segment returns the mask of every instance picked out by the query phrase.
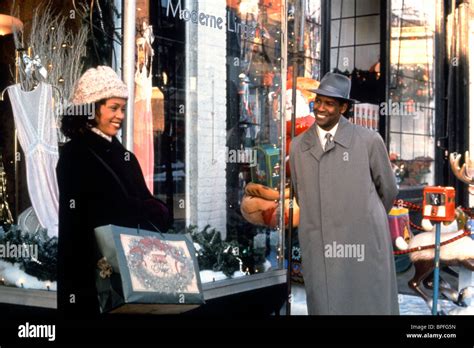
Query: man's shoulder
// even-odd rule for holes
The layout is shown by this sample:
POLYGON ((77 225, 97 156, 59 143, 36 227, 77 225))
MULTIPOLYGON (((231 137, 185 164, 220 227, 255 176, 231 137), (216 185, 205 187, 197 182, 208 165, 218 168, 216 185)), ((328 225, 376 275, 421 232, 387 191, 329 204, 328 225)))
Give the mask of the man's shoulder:
POLYGON ((301 151, 301 145, 302 143, 306 138, 307 137, 311 135, 307 132, 310 132, 312 128, 309 128, 309 129, 302 133, 297 136, 291 140, 290 153, 290 154, 294 154, 301 151))
POLYGON ((292 140, 292 146, 295 145, 300 145, 303 141, 309 137, 314 136, 316 136, 315 126, 313 125, 303 132, 297 136, 292 140))

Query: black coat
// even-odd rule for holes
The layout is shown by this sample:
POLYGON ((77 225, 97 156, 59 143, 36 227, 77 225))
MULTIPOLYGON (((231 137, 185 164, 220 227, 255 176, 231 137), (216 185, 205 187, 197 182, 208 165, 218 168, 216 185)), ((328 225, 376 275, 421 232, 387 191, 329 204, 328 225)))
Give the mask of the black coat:
POLYGON ((94 273, 98 257, 95 247, 94 227, 111 224, 128 227, 135 227, 139 224, 142 229, 154 230, 150 222, 162 231, 166 231, 171 225, 169 211, 164 203, 154 198, 147 188, 141 169, 135 155, 125 149, 114 136, 112 143, 91 131, 86 131, 84 135, 77 137, 65 144, 61 151, 57 167, 57 174, 60 198, 59 213, 58 278, 58 308, 63 316, 77 318, 89 318, 99 314, 94 273), (121 181, 126 193, 121 187, 119 183, 101 161, 88 149, 90 148, 107 163, 121 181))

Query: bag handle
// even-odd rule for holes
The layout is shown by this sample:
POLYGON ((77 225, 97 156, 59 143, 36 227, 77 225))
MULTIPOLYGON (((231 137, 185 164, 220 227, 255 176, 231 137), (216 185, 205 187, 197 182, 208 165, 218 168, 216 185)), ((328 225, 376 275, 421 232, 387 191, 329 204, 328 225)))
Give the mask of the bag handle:
MULTIPOLYGON (((119 185, 124 194, 127 199, 131 199, 125 187, 120 179, 115 172, 91 147, 88 147, 88 149, 99 161, 109 172, 115 180, 119 185)), ((159 233, 164 237, 163 233, 148 219, 144 219, 159 233)), ((137 234, 140 234, 140 225, 138 222, 137 227, 137 234)))

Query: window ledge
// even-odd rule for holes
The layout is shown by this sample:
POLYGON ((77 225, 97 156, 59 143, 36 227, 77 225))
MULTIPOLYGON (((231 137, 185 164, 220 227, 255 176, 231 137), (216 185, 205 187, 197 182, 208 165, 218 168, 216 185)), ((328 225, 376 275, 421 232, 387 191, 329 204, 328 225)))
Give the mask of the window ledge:
POLYGON ((287 281, 286 277, 287 273, 286 269, 280 269, 278 270, 268 271, 263 273, 250 275, 232 279, 229 279, 213 282, 203 284, 204 300, 208 300, 216 298, 235 294, 243 292, 285 283, 287 281))
POLYGON ((30 289, 25 289, 13 287, 4 286, 0 286, 0 302, 2 303, 28 306, 50 308, 55 309, 57 308, 56 291, 50 291, 30 289))
MULTIPOLYGON (((222 297, 266 287, 281 284, 286 282, 286 269, 280 269, 278 270, 268 271, 264 273, 250 275, 237 278, 224 280, 202 284, 205 300, 222 297)), ((0 286, 0 303, 57 309, 57 300, 56 291, 51 291, 28 289, 23 289, 14 287, 0 286)))

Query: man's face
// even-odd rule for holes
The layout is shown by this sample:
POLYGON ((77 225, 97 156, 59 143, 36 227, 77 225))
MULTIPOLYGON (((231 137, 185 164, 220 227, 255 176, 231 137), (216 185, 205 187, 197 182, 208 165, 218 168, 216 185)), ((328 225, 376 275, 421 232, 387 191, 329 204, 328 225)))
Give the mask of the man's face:
POLYGON ((318 126, 327 131, 333 128, 338 122, 342 114, 346 111, 348 107, 348 103, 341 102, 335 98, 323 96, 318 95, 315 100, 314 107, 315 120, 318 126))

